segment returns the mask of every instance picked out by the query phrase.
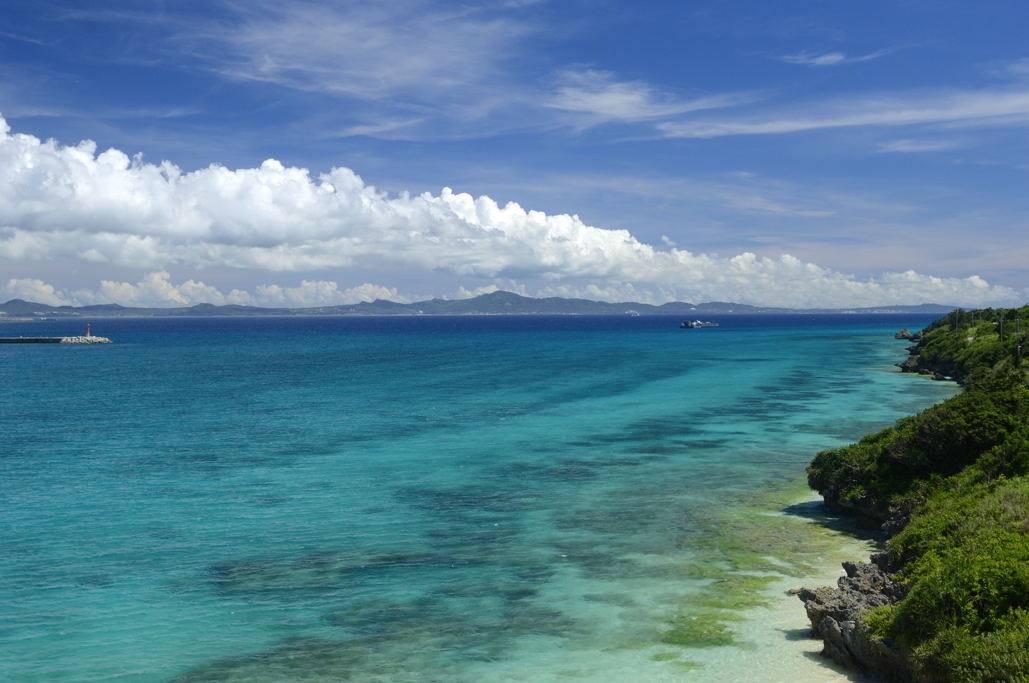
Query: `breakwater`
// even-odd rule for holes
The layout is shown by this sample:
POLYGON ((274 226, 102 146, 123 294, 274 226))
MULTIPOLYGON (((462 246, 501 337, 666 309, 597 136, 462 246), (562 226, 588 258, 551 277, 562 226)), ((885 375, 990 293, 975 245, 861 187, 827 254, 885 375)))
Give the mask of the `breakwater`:
POLYGON ((0 337, 0 343, 54 343, 77 344, 89 344, 112 343, 110 338, 88 335, 82 336, 60 337, 0 337))

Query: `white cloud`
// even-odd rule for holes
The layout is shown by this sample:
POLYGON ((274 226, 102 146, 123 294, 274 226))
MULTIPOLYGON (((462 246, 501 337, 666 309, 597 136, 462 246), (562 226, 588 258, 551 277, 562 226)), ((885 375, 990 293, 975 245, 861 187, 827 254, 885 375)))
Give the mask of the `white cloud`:
POLYGON ((83 305, 115 303, 126 306, 149 307, 173 307, 209 303, 217 305, 236 304, 275 308, 280 307, 298 308, 350 304, 379 299, 406 301, 395 288, 366 283, 350 288, 342 288, 334 281, 302 281, 300 285, 292 287, 273 284, 257 285, 252 292, 234 288, 226 292, 200 281, 190 280, 174 284, 168 271, 149 272, 137 283, 104 280, 94 289, 61 290, 39 279, 15 278, 0 287, 0 302, 15 298, 53 305, 83 305))
POLYGON ((359 124, 345 127, 338 130, 325 133, 323 137, 332 138, 338 138, 359 136, 378 137, 387 138, 391 136, 398 135, 404 130, 422 123, 425 118, 407 118, 409 119, 385 120, 368 124, 359 124))
POLYGON ((0 117, 0 259, 86 261, 156 271, 137 284, 104 282, 97 294, 120 301, 275 303, 280 306, 345 301, 397 291, 368 284, 363 290, 341 290, 332 282, 306 282, 295 288, 268 287, 223 293, 193 280, 174 286, 165 270, 180 266, 193 269, 215 266, 271 271, 308 272, 359 265, 365 270, 381 266, 399 267, 428 281, 434 272, 487 280, 542 281, 553 287, 596 288, 600 295, 628 282, 640 296, 696 301, 725 300, 784 306, 847 306, 926 302, 971 305, 1015 300, 1019 295, 1008 288, 980 285, 980 279, 938 278, 910 273, 863 280, 785 255, 767 259, 747 253, 728 258, 644 244, 628 231, 593 227, 573 215, 551 215, 444 189, 438 194, 390 196, 368 185, 349 169, 337 168, 319 176, 269 160, 257 168, 231 170, 217 165, 187 173, 170 163, 146 164, 113 148, 98 154, 92 141, 68 147, 26 135, 13 135, 0 117))
MULTIPOLYGON (((304 112, 293 126, 304 139, 360 135, 393 139, 464 139, 527 127, 529 108, 539 114, 539 95, 522 74, 527 41, 544 32, 523 7, 533 2, 440 3, 429 0, 393 0, 386 2, 299 0, 212 0, 203 12, 143 3, 137 8, 63 10, 61 20, 83 22, 82 31, 99 24, 122 23, 138 35, 148 36, 120 60, 139 60, 141 64, 174 63, 182 70, 200 70, 270 95, 281 112, 283 95, 304 112)), ((546 127, 553 122, 532 122, 546 127)))
POLYGON ((72 302, 61 293, 53 286, 39 279, 25 278, 11 278, 0 289, 0 299, 6 301, 12 299, 21 299, 56 306, 68 305, 72 302))
POLYGON ((883 153, 919 153, 950 150, 958 148, 960 144, 951 140, 924 140, 900 139, 881 143, 877 146, 877 151, 883 153))
POLYGON ((601 285, 589 284, 584 286, 566 285, 556 285, 543 288, 537 295, 544 297, 581 298, 611 302, 633 302, 653 304, 660 304, 676 298, 670 292, 650 289, 638 289, 631 283, 618 282, 601 285))
POLYGON ((277 285, 262 285, 258 286, 252 299, 255 305, 274 307, 309 307, 333 305, 355 304, 363 301, 368 302, 380 299, 395 301, 406 301, 406 297, 402 297, 396 289, 367 283, 349 289, 340 289, 335 281, 312 281, 305 280, 297 287, 281 287, 277 285))
POLYGON ((231 24, 182 28, 214 70, 232 79, 267 82, 292 89, 347 96, 370 102, 408 102, 412 109, 477 98, 476 90, 494 89, 501 75, 500 64, 514 53, 514 46, 531 30, 513 14, 470 8, 443 9, 417 0, 397 0, 387 3, 317 3, 304 0, 255 0, 245 3, 226 3, 233 15, 231 24))
POLYGON ((920 124, 960 124, 966 126, 1010 125, 1029 121, 1029 91, 1022 89, 968 91, 924 93, 903 98, 878 96, 827 103, 812 103, 805 105, 802 112, 788 112, 745 118, 729 118, 721 120, 699 120, 659 123, 658 128, 669 138, 711 138, 724 136, 782 134, 818 130, 866 126, 908 126, 920 124))
POLYGON ((843 52, 826 52, 822 53, 810 52, 803 52, 790 55, 784 55, 777 58, 780 60, 789 63, 811 66, 830 66, 869 61, 889 54, 892 50, 883 49, 855 57, 849 57, 843 52))
POLYGON ((758 97, 753 94, 740 93, 708 96, 689 99, 678 99, 645 83, 633 81, 616 81, 612 72, 588 70, 565 70, 558 74, 561 83, 555 94, 547 103, 550 108, 589 116, 588 123, 595 124, 610 121, 634 122, 679 115, 695 111, 733 106, 754 101, 758 97))
MULTIPOLYGON (((531 292, 523 285, 511 281, 468 289, 463 286, 442 298, 465 299, 501 290, 512 291, 526 296, 582 298, 614 302, 636 302, 658 304, 673 300, 705 301, 724 300, 747 302, 762 305, 809 307, 888 304, 935 301, 970 306, 1025 301, 1029 291, 1019 294, 994 287, 978 276, 963 279, 930 277, 912 271, 889 273, 868 281, 858 281, 785 255, 780 259, 766 259, 747 253, 728 259, 710 259, 710 264, 726 271, 720 281, 694 290, 697 296, 683 297, 679 287, 623 282, 548 285, 531 292), (797 292, 798 296, 786 300, 783 295, 792 287, 812 286, 831 288, 838 295, 872 295, 872 300, 852 299, 849 304, 821 297, 812 292, 797 292), (768 297, 754 297, 755 283, 775 289, 768 297)), ((343 290, 335 281, 305 281, 294 287, 272 284, 258 285, 251 291, 236 289, 225 292, 199 281, 172 282, 168 272, 151 272, 135 283, 103 281, 94 289, 62 290, 40 279, 11 279, 0 287, 0 302, 16 298, 57 306, 115 303, 134 307, 179 307, 205 303, 297 308, 353 304, 380 299, 409 303, 430 297, 402 295, 397 289, 368 283, 343 290)))
POLYGON ((49 47, 54 45, 54 42, 40 40, 32 37, 11 32, 4 31, 0 31, 0 38, 5 39, 23 42, 45 47, 49 47))
POLYGON ((1024 58, 1006 63, 999 74, 1003 77, 1014 77, 1018 79, 1024 79, 1029 77, 1029 58, 1024 58))
POLYGON ((468 289, 462 286, 459 287, 456 293, 453 297, 455 299, 465 299, 500 291, 501 288, 494 284, 476 288, 468 289))
MULTIPOLYGON (((732 172, 718 175, 709 180, 670 176, 642 176, 603 174, 591 174, 538 176, 537 181, 563 192, 573 188, 632 196, 641 201, 664 201, 671 197, 728 209, 735 213, 789 216, 801 218, 824 218, 832 215, 841 209, 839 198, 828 198, 809 186, 794 187, 747 172, 732 172)), ((896 210, 898 206, 894 205, 889 208, 896 210)))

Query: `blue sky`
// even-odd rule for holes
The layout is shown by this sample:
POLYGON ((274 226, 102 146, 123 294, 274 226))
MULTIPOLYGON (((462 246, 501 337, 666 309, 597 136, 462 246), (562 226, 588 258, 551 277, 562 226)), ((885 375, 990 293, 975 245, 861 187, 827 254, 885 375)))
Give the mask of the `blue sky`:
POLYGON ((1013 2, 923 2, 743 1, 647 2, 527 0, 451 3, 398 0, 388 3, 241 0, 67 2, 6 0, 0 42, 0 176, 0 294, 55 302, 320 304, 384 297, 462 296, 495 288, 616 300, 724 300, 802 306, 937 302, 958 305, 1021 303, 1029 287, 1029 43, 1029 5, 1013 2))

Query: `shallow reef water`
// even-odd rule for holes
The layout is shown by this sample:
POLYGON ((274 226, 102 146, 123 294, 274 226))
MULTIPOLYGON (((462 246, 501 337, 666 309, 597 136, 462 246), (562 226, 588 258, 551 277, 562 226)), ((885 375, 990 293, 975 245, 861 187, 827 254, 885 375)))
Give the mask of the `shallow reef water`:
MULTIPOLYGON (((768 681, 847 680, 811 653, 802 607, 784 589, 831 578, 840 560, 869 547, 857 531, 825 516, 804 486, 803 468, 817 450, 842 444, 954 393, 954 386, 896 373, 891 366, 904 352, 891 333, 929 322, 905 316, 726 316, 720 328, 681 330, 671 317, 128 319, 93 324, 116 343, 99 348, 9 348, 0 353, 0 414, 4 414, 0 547, 0 679, 22 681, 611 681, 741 681, 758 669, 768 681)), ((60 320, 20 325, 12 334, 60 334, 60 320)))

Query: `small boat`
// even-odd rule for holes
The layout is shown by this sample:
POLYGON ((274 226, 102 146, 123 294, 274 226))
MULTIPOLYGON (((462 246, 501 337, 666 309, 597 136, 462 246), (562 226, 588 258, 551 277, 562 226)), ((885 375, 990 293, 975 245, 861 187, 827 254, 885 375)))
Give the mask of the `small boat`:
POLYGON ((716 322, 705 321, 697 320, 686 320, 681 323, 680 328, 689 328, 712 327, 717 327, 721 325, 716 322))

